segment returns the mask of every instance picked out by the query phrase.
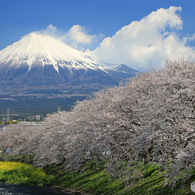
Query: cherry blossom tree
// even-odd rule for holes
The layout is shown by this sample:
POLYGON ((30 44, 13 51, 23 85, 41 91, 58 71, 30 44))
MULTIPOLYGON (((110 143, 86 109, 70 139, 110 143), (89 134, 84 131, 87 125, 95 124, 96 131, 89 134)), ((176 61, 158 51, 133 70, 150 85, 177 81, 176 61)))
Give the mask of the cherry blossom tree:
POLYGON ((49 115, 45 120, 43 126, 39 127, 24 127, 21 125, 12 125, 5 131, 0 132, 0 149, 10 148, 14 154, 21 153, 26 154, 30 154, 34 156, 34 164, 41 166, 63 163, 65 168, 69 170, 78 171, 82 170, 85 164, 94 159, 107 162, 106 166, 107 170, 111 176, 116 176, 125 177, 127 181, 138 174, 143 177, 142 173, 136 171, 137 162, 142 162, 146 165, 152 163, 157 163, 167 171, 167 182, 174 186, 182 170, 186 170, 184 178, 190 175, 189 173, 195 162, 195 63, 180 59, 177 61, 167 61, 163 69, 149 73, 139 74, 135 77, 128 80, 125 84, 95 93, 93 97, 77 103, 71 111, 67 112, 63 111, 49 115), (126 166, 126 170, 121 168, 126 166))
POLYGON ((141 74, 136 77, 129 80, 126 85, 103 91, 96 93, 94 98, 77 104, 72 112, 77 116, 74 122, 76 131, 81 131, 80 135, 73 145, 67 157, 71 168, 80 167, 70 165, 81 164, 95 157, 102 160, 108 160, 107 169, 111 174, 118 173, 117 167, 124 166, 124 162, 131 165, 134 161, 144 161, 145 163, 156 162, 163 166, 167 165, 171 161, 174 168, 168 169, 169 176, 174 182, 178 177, 181 170, 190 170, 194 164, 195 156, 194 146, 195 126, 195 68, 194 63, 183 60, 173 62, 167 61, 165 68, 159 71, 155 71, 151 73, 141 74))

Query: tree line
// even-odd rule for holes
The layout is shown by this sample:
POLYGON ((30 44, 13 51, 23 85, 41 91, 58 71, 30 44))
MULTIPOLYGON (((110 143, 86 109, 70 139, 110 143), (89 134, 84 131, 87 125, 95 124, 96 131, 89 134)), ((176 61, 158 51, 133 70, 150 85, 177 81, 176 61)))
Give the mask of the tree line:
POLYGON ((46 117, 42 126, 34 126, 10 125, 6 130, 0 132, 0 150, 5 151, 9 148, 10 152, 6 155, 11 156, 20 155, 33 156, 33 163, 37 166, 45 166, 55 164, 63 164, 65 169, 77 172, 81 170, 89 162, 95 159, 100 162, 105 161, 107 170, 111 177, 121 177, 128 183, 136 174, 144 175, 140 172, 136 172, 137 162, 142 162, 146 165, 153 163, 158 163, 159 167, 163 167, 166 171, 167 183, 173 186, 180 177, 182 172, 184 180, 188 178, 195 162, 195 74, 195 63, 185 60, 179 60, 177 61, 166 61, 165 67, 160 70, 148 73, 140 74, 128 80, 125 84, 95 93, 94 96, 83 101, 78 102, 71 111, 61 111, 51 114, 46 117))

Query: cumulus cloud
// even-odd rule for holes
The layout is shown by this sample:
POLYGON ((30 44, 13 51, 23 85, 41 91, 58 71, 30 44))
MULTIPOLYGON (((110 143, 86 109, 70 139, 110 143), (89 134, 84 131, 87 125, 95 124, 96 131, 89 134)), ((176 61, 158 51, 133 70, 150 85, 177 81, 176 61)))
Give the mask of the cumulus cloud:
POLYGON ((110 37, 106 37, 97 48, 93 51, 88 53, 98 60, 106 62, 113 64, 126 64, 132 67, 141 71, 146 71, 151 70, 151 68, 159 69, 163 64, 165 59, 174 59, 178 57, 194 58, 194 48, 187 46, 186 42, 195 39, 195 35, 187 38, 186 37, 180 38, 177 33, 181 30, 183 26, 183 22, 179 14, 182 10, 181 7, 175 7, 171 6, 171 7, 167 9, 161 8, 151 13, 139 21, 135 21, 124 27, 117 32, 114 36, 110 37))
POLYGON ((86 44, 90 44, 92 41, 96 36, 97 35, 89 35, 85 33, 85 28, 79 25, 74 25, 68 32, 67 34, 71 39, 77 43, 86 44))
POLYGON ((78 25, 73 25, 68 31, 64 32, 55 27, 55 26, 51 24, 49 25, 48 25, 46 29, 37 32, 39 33, 49 35, 56 38, 61 41, 75 48, 84 50, 88 48, 84 46, 88 46, 93 43, 99 41, 97 40, 103 37, 102 35, 89 35, 85 27, 78 25))

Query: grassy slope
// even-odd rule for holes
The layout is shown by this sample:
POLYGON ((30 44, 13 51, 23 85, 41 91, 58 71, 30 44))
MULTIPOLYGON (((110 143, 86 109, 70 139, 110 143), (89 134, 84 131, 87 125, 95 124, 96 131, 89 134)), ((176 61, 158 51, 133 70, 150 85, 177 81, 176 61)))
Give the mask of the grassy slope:
POLYGON ((168 186, 164 187, 164 175, 163 177, 164 172, 162 170, 154 168, 150 168, 145 175, 145 177, 141 179, 137 178, 133 185, 128 188, 124 188, 124 184, 120 180, 116 180, 116 179, 109 183, 109 177, 105 170, 103 166, 97 166, 88 167, 83 173, 77 174, 69 173, 65 172, 62 166, 53 166, 46 170, 46 172, 51 173, 55 175, 55 179, 51 183, 55 185, 59 185, 67 188, 84 191, 90 193, 99 195, 100 194, 121 194, 119 195, 126 194, 138 195, 143 194, 160 194, 158 195, 167 194, 194 194, 190 188, 191 182, 195 181, 195 168, 193 171, 191 179, 181 187, 180 183, 178 183, 175 189, 171 190, 168 186))
POLYGON ((35 168, 30 165, 25 164, 21 163, 11 162, 0 162, 0 182, 15 183, 35 185, 41 185, 45 184, 56 185, 71 189, 79 190, 93 194, 113 194, 131 194, 135 195, 146 194, 183 194, 195 194, 190 190, 190 186, 191 182, 195 181, 195 168, 193 172, 191 179, 182 187, 178 184, 176 188, 172 190, 168 187, 164 187, 164 183, 163 170, 158 169, 155 167, 148 169, 146 173, 144 178, 140 179, 137 177, 133 185, 128 188, 124 188, 124 184, 119 180, 116 179, 109 183, 109 175, 105 172, 104 165, 98 165, 98 166, 94 163, 89 164, 86 168, 82 173, 75 174, 70 172, 65 171, 62 165, 55 166, 55 165, 48 167, 44 170, 41 168, 35 168))

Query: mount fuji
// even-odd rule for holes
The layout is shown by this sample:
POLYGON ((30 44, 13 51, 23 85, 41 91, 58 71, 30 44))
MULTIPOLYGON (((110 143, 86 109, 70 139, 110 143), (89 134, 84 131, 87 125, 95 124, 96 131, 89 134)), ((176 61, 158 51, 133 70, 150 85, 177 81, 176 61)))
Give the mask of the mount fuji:
POLYGON ((129 78, 136 75, 137 71, 125 65, 121 65, 114 68, 109 68, 99 65, 91 58, 84 53, 75 49, 48 35, 44 35, 39 33, 33 32, 23 37, 22 39, 0 51, 0 100, 8 100, 16 101, 24 99, 43 98, 51 99, 56 98, 86 97, 95 91, 108 87, 116 85, 123 79, 129 78))

